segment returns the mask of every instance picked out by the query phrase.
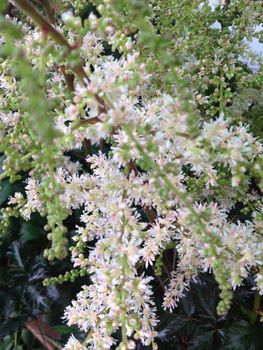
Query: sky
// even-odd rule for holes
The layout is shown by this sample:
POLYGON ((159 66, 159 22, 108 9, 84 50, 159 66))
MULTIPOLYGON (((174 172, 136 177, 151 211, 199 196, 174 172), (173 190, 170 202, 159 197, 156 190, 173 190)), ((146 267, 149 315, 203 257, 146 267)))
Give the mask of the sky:
MULTIPOLYGON (((252 42, 249 43, 249 45, 252 51, 263 56, 263 44, 259 42, 260 41, 256 38, 254 38, 253 37, 252 42)), ((215 8, 220 2, 220 0, 208 0, 212 8, 215 8)), ((262 30, 263 28, 263 26, 261 25, 260 25, 255 28, 258 30, 262 30)), ((218 24, 220 27, 220 24, 215 23, 214 27, 217 28, 218 28, 218 24)))

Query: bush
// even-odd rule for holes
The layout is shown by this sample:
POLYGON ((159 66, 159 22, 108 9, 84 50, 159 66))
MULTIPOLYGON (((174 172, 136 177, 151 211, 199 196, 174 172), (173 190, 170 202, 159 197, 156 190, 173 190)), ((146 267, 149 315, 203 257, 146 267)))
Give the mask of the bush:
MULTIPOLYGON (((63 308, 74 298, 70 306, 66 307, 64 317, 69 327, 53 327, 56 331, 38 339, 45 348, 58 347, 65 340, 58 335, 73 333, 63 349, 158 349, 260 349, 260 296, 263 292, 262 257, 262 130, 260 122, 262 111, 262 57, 251 50, 248 42, 262 39, 262 7, 258 1, 232 0, 228 1, 170 1, 104 0, 66 2, 13 0, 2 5, 1 28, 1 98, 0 131, 2 160, 1 223, 2 239, 3 279, 11 290, 1 294, 11 308, 7 313, 3 305, 3 344, 18 344, 18 333, 25 325, 32 334, 32 317, 38 317, 38 321, 57 326, 63 308), (67 292, 51 285, 58 283, 68 286, 69 281, 74 282, 67 292), (54 315, 50 318, 39 317, 48 310, 54 315), (57 309, 53 309, 58 300, 62 301, 57 309)), ((21 332, 21 348, 31 348, 24 340, 21 332)))

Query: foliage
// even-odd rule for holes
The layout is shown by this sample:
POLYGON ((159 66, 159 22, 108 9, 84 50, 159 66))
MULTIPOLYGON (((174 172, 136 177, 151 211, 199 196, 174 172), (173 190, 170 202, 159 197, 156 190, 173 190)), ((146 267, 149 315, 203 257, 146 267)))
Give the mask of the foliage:
MULTIPOLYGON (((176 315, 162 315, 162 321, 158 337, 161 349, 214 349, 260 349, 261 340, 262 324, 251 324, 249 321, 249 311, 253 302, 253 293, 247 289, 248 285, 244 286, 234 293, 232 306, 228 314, 223 316, 216 315, 216 307, 219 295, 217 286, 214 280, 208 275, 202 275, 195 284, 192 285, 190 290, 180 302, 178 306, 176 315)), ((254 282, 248 279, 247 284, 254 282)))
POLYGON ((80 331, 69 339, 63 349, 109 349, 162 348, 167 340, 171 347, 186 349, 259 349, 259 334, 260 296, 263 292, 262 241, 262 131, 260 124, 262 109, 262 59, 250 51, 247 43, 253 38, 263 39, 260 24, 262 8, 258 1, 232 0, 218 1, 215 6, 206 0, 151 1, 125 0, 86 1, 14 0, 3 5, 0 27, 2 32, 0 53, 1 69, 0 91, 1 97, 0 131, 2 162, 0 201, 2 205, 1 229, 3 237, 3 279, 12 289, 1 298, 10 309, 3 316, 3 346, 9 346, 8 332, 16 333, 34 315, 53 308, 53 301, 49 292, 52 284, 72 281, 75 288, 82 284, 81 290, 64 312, 68 326, 76 325, 80 331), (56 265, 65 272, 56 276, 56 265), (68 251, 73 268, 68 263, 68 251), (28 257, 28 249, 34 253, 28 257))

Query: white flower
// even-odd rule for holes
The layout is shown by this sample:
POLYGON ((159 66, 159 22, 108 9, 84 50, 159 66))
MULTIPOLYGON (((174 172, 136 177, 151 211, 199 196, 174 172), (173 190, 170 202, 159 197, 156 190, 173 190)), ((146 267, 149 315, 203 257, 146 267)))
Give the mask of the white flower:
POLYGON ((86 348, 72 335, 69 339, 65 346, 64 346, 63 350, 86 350, 86 348))

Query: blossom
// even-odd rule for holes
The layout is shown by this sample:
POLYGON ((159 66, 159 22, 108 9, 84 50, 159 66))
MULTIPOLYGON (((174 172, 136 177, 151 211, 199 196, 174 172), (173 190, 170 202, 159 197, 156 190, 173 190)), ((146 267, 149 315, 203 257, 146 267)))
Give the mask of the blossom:
POLYGON ((95 34, 96 33, 88 32, 84 37, 83 39, 82 46, 81 48, 84 56, 86 56, 89 60, 93 58, 94 59, 95 57, 100 55, 103 50, 103 46, 101 40, 102 39, 95 34))
POLYGON ((85 350, 86 348, 73 336, 71 336, 66 344, 64 348, 66 350, 85 350))
POLYGON ((28 220, 30 217, 31 213, 37 211, 41 211, 43 204, 40 198, 38 191, 38 184, 36 180, 30 177, 27 181, 26 189, 27 201, 23 209, 22 214, 23 217, 28 220))
MULTIPOLYGON (((62 14, 63 25, 52 24, 55 50, 48 46, 48 56, 45 51, 46 39, 41 30, 32 26, 24 26, 24 43, 20 55, 19 42, 15 39, 15 57, 3 59, 3 67, 0 77, 1 103, 1 151, 5 152, 2 176, 10 176, 13 182, 22 174, 26 176, 25 194, 15 193, 8 201, 9 208, 2 212, 5 220, 11 212, 29 221, 31 213, 37 212, 48 219, 45 227, 52 244, 47 258, 62 257, 61 246, 66 246, 64 221, 76 210, 81 214, 73 236, 74 245, 71 250, 71 260, 74 266, 90 276, 91 284, 85 285, 66 309, 64 317, 68 325, 77 325, 80 330, 89 334, 84 345, 72 335, 64 350, 109 349, 116 345, 123 349, 134 349, 138 338, 144 345, 156 348, 154 341, 158 319, 154 298, 152 277, 148 275, 148 266, 158 263, 167 247, 172 246, 176 254, 175 270, 168 273, 169 280, 165 286, 163 307, 172 311, 202 272, 213 272, 228 306, 230 289, 236 290, 254 270, 255 288, 263 294, 261 221, 259 215, 262 210, 258 182, 251 191, 254 182, 261 178, 260 157, 262 153, 262 144, 245 123, 244 112, 232 118, 230 105, 235 97, 231 85, 234 80, 244 87, 244 79, 235 51, 243 47, 236 36, 251 35, 250 27, 246 32, 230 31, 229 38, 221 37, 226 31, 216 31, 209 26, 225 1, 210 1, 211 11, 202 3, 192 14, 209 18, 199 35, 194 29, 190 37, 186 32, 164 45, 159 45, 159 37, 147 16, 125 22, 129 7, 120 15, 110 1, 105 1, 98 6, 100 18, 90 12, 88 25, 82 26, 81 20, 70 11, 62 14), (232 218, 231 213, 240 202, 252 212, 251 221, 241 222, 232 218), (11 76, 14 58, 24 67, 28 67, 21 79, 11 76), (35 127, 54 133, 48 142, 39 140, 35 127), (104 53, 105 42, 121 54, 119 59, 104 53), (113 335, 120 329, 129 338, 118 344, 113 335), (200 39, 205 32, 212 36, 207 38, 215 44, 205 48, 200 39), (179 52, 182 60, 179 67, 172 58, 174 52, 179 52), (31 68, 41 77, 37 85, 29 73, 31 68), (181 81, 192 82, 182 94, 181 81), (226 56, 222 46, 230 48, 226 56), (43 108, 44 118, 37 118, 43 108), (201 45, 197 55, 194 48, 201 45), (232 40, 236 49, 231 52, 232 40), (35 118, 30 119, 33 110, 35 118)), ((154 12, 167 8, 164 1, 162 6, 152 7, 154 18, 158 23, 163 18, 154 12)), ((242 21, 242 25, 255 17, 250 9, 242 21)), ((174 8, 168 8, 169 19, 180 7, 175 1, 174 8)), ((178 19, 172 27, 176 32, 178 19)))

